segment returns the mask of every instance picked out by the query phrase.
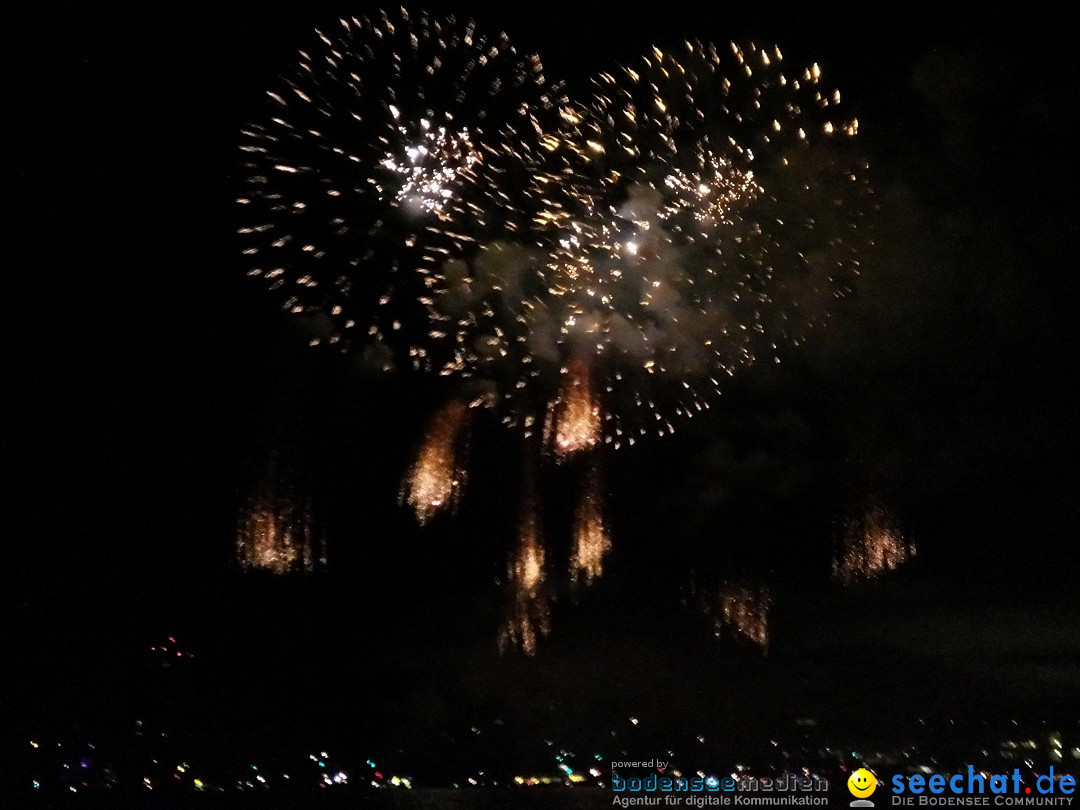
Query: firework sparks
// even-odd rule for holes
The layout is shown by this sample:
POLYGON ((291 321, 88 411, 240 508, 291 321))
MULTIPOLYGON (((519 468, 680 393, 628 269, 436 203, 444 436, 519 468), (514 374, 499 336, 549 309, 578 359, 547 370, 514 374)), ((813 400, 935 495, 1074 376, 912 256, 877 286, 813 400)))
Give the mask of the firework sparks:
POLYGON ((535 654, 538 638, 550 633, 550 619, 547 598, 544 592, 545 574, 545 552, 540 533, 537 513, 534 505, 530 501, 525 510, 520 527, 517 547, 508 567, 508 579, 513 592, 511 605, 498 637, 499 650, 503 652, 510 647, 518 647, 527 655, 535 654))
MULTIPOLYGON (((555 130, 543 136, 530 199, 534 240, 548 252, 537 267, 543 286, 517 306, 519 340, 529 349, 514 395, 550 380, 542 366, 591 352, 592 385, 603 398, 604 441, 619 447, 651 429, 662 435, 673 432, 672 418, 692 416, 706 408, 726 377, 764 357, 779 360, 781 344, 799 345, 857 276, 861 244, 869 242, 863 222, 869 192, 865 167, 846 143, 855 127, 841 112, 839 93, 825 90, 820 69, 788 70, 778 49, 734 44, 727 48, 688 43, 673 53, 655 49, 633 66, 599 76, 588 98, 562 106, 555 130)), ((514 304, 489 295, 492 312, 514 312, 514 304)))
MULTIPOLYGON (((443 126, 433 131, 430 122, 425 119, 421 123, 423 137, 417 145, 407 147, 405 161, 392 153, 387 153, 382 162, 383 166, 401 177, 401 182, 395 193, 395 202, 417 213, 434 213, 445 216, 447 203, 454 195, 453 189, 463 175, 475 166, 482 157, 470 141, 467 130, 452 133, 443 126)), ((407 128, 399 127, 399 133, 405 138, 409 134, 407 128)))
POLYGON ((700 169, 696 171, 676 167, 663 181, 664 185, 673 192, 673 198, 660 213, 664 220, 674 219, 682 212, 687 211, 701 227, 714 227, 720 224, 730 226, 736 225, 732 213, 756 198, 764 190, 754 180, 753 172, 736 170, 729 161, 706 152, 701 157, 700 169))
POLYGON ((717 597, 713 617, 716 634, 720 635, 725 630, 737 636, 747 639, 767 651, 769 644, 769 616, 773 601, 771 591, 765 586, 729 585, 722 586, 717 597))
POLYGON ((462 458, 464 454, 464 432, 468 418, 468 405, 459 401, 453 401, 435 414, 426 433, 416 459, 405 477, 399 499, 413 510, 419 523, 423 525, 442 509, 455 505, 465 486, 466 473, 462 458))
POLYGON ((915 546, 907 541, 899 531, 892 517, 880 503, 875 502, 868 508, 863 516, 847 520, 843 526, 840 552, 834 559, 832 572, 835 580, 848 585, 863 579, 875 578, 902 565, 916 554, 915 546))
POLYGON ((591 585, 593 581, 602 575, 604 558, 611 549, 611 539, 605 523, 598 481, 598 475, 594 472, 590 477, 587 487, 577 507, 573 529, 573 540, 574 546, 570 562, 570 572, 572 584, 576 585, 583 580, 585 585, 591 585))
POLYGON ((547 441, 558 458, 564 458, 594 446, 600 441, 601 411, 599 402, 592 387, 589 366, 585 361, 575 360, 564 370, 564 381, 559 397, 550 404, 546 424, 547 441))
POLYGON ((270 474, 248 500, 242 511, 237 534, 236 547, 237 559, 244 569, 258 569, 281 575, 297 571, 311 571, 326 564, 325 543, 314 527, 310 498, 297 492, 297 487, 289 481, 278 480, 275 474, 277 466, 272 464, 270 474))
POLYGON ((505 423, 530 429, 552 408, 554 453, 568 456, 602 440, 620 448, 647 432, 671 433, 674 419, 704 411, 725 377, 804 338, 857 275, 867 199, 866 166, 847 144, 858 127, 817 67, 790 67, 776 47, 694 44, 668 51, 655 48, 629 67, 600 75, 578 100, 546 80, 539 58, 519 55, 505 35, 486 37, 472 24, 401 11, 340 20, 340 29, 324 34, 269 96, 271 113, 243 130, 245 226, 241 230, 250 275, 264 280, 290 311, 307 318, 315 342, 357 351, 377 369, 410 369, 443 377, 451 387, 478 384, 492 389, 487 403, 505 423))
POLYGON ((461 348, 451 345, 445 317, 434 310, 435 289, 445 282, 445 261, 467 256, 523 218, 504 190, 508 168, 521 164, 521 137, 535 138, 536 117, 553 106, 539 59, 519 54, 506 35, 487 36, 472 23, 399 9, 343 19, 321 31, 267 96, 267 113, 241 130, 243 188, 237 199, 245 223, 239 230, 250 276, 264 281, 287 311, 301 317, 313 333, 312 343, 327 343, 343 350, 377 348, 375 367, 439 371, 452 366, 461 348))

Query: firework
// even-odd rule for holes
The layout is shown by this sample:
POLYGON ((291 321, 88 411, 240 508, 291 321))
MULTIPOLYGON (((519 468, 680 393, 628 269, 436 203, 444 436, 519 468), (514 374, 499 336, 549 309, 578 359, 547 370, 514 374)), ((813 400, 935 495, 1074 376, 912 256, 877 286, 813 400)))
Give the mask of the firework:
POLYGON ((602 574, 604 557, 611 549, 611 541, 604 517, 597 473, 594 471, 577 507, 573 528, 573 549, 570 561, 570 574, 572 584, 576 585, 583 580, 585 585, 589 585, 602 574))
MULTIPOLYGON (((866 165, 852 147, 858 126, 816 64, 790 69, 778 47, 689 43, 671 52, 655 48, 631 65, 599 76, 572 96, 561 83, 549 83, 538 58, 519 54, 506 36, 486 37, 474 24, 401 11, 340 20, 332 32, 322 32, 268 96, 269 110, 243 130, 242 250, 251 276, 261 280, 307 326, 310 341, 358 354, 367 368, 425 374, 439 381, 450 404, 434 415, 400 496, 423 524, 461 497, 469 400, 529 437, 541 431, 545 452, 558 461, 593 452, 602 443, 621 449, 649 434, 671 434, 677 420, 707 410, 726 378, 763 359, 779 362, 783 346, 798 346, 852 284, 869 237, 864 219, 870 207, 866 165)), ((543 549, 534 505, 529 501, 509 572, 515 599, 499 642, 532 652, 548 626, 543 549)), ((577 509, 570 571, 574 582, 599 577, 610 543, 594 482, 577 509)), ((720 599, 721 626, 767 645, 768 592, 736 589, 720 599)))
POLYGON ((399 500, 413 510, 419 523, 423 525, 442 509, 456 504, 465 486, 466 474, 463 458, 465 451, 464 431, 467 426, 469 408, 463 401, 453 401, 437 412, 432 419, 414 463, 410 468, 403 482, 399 500))
POLYGON ((767 651, 769 644, 769 616, 773 601, 770 589, 763 586, 748 586, 727 584, 720 589, 713 607, 713 618, 715 631, 718 636, 725 631, 750 641, 767 651))
POLYGON ((525 509, 519 530, 517 546, 508 567, 508 580, 513 592, 510 608, 498 636, 499 649, 503 652, 510 647, 518 647, 527 655, 534 655, 539 636, 547 635, 550 631, 550 621, 547 597, 544 591, 546 574, 545 565, 545 552, 540 533, 537 512, 530 500, 525 509))
POLYGON ((528 273, 519 272, 513 300, 495 290, 484 299, 489 311, 499 314, 503 346, 521 369, 509 397, 559 402, 548 367, 588 355, 592 385, 601 398, 605 441, 618 447, 649 431, 672 433, 672 418, 702 412, 727 376, 763 357, 779 359, 781 343, 800 344, 857 275, 860 251, 868 240, 863 221, 868 202, 865 166, 849 145, 858 123, 843 114, 838 91, 826 91, 819 66, 787 72, 780 50, 752 45, 724 47, 688 44, 674 54, 655 50, 637 64, 597 79, 582 101, 564 104, 557 129, 544 135, 532 178, 533 239, 547 255, 529 255, 528 273))
POLYGON ((906 563, 916 552, 914 544, 908 542, 899 531, 892 517, 879 502, 873 502, 862 516, 845 521, 842 528, 841 547, 833 562, 833 578, 844 584, 852 584, 862 579, 875 578, 906 563))
POLYGON ((279 575, 300 571, 313 571, 317 566, 326 566, 326 552, 323 537, 315 528, 310 498, 299 489, 294 476, 283 470, 275 459, 263 480, 248 499, 242 510, 237 533, 236 547, 237 559, 244 569, 260 569, 279 575))
POLYGON ((437 349, 448 336, 433 309, 433 288, 446 260, 469 255, 478 245, 514 228, 518 215, 505 194, 506 175, 519 163, 517 141, 535 130, 534 117, 552 105, 539 59, 520 55, 505 35, 487 36, 472 23, 399 11, 344 18, 316 35, 295 64, 267 94, 267 110, 242 129, 244 186, 237 200, 245 223, 240 229, 249 275, 264 280, 288 311, 304 318, 315 342, 363 351, 377 367, 439 370, 453 362, 453 348, 437 349))

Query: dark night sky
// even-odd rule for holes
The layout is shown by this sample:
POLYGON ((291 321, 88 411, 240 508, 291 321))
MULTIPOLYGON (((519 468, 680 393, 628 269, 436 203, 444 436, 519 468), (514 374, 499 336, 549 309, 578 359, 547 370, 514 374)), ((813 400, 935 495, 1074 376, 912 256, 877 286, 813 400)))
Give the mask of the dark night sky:
POLYGON ((753 369, 735 381, 711 416, 675 436, 607 460, 616 549, 607 579, 578 606, 557 605, 555 634, 534 661, 499 659, 494 651, 498 575, 514 521, 515 447, 494 428, 479 431, 469 495, 459 517, 420 534, 394 504, 399 476, 432 399, 419 384, 362 379, 334 359, 304 350, 268 300, 246 282, 234 237, 238 130, 314 26, 372 4, 269 4, 244 1, 220 7, 62 4, 8 27, 8 196, 6 380, 3 596, 4 710, 31 724, 91 726, 129 717, 140 690, 140 651, 169 633, 183 634, 207 659, 201 688, 253 730, 295 722, 290 710, 262 711, 277 691, 318 681, 346 716, 407 717, 405 728, 515 705, 616 713, 626 708, 721 717, 738 705, 774 707, 779 717, 843 712, 849 696, 889 693, 898 716, 936 708, 1076 716, 1080 678, 1075 317, 1077 58, 1069 38, 1036 6, 931 19, 900 4, 811 4, 784 14, 765 4, 663 2, 637 10, 611 3, 429 5, 475 16, 486 30, 506 29, 521 49, 540 52, 549 74, 580 82, 592 72, 635 57, 650 43, 753 37, 776 41, 793 61, 817 60, 860 119, 882 217, 877 252, 857 295, 843 304, 829 329, 778 369, 753 369), (333 566, 326 578, 288 583, 244 579, 235 571, 232 542, 239 501, 262 447, 278 442, 299 448, 325 493, 333 566), (878 587, 842 593, 826 584, 831 520, 853 501, 873 493, 888 500, 920 550, 914 565, 878 587), (774 647, 768 659, 713 641, 704 619, 677 605, 690 570, 769 577, 779 584, 774 647), (385 691, 376 702, 354 690, 361 673, 385 691))

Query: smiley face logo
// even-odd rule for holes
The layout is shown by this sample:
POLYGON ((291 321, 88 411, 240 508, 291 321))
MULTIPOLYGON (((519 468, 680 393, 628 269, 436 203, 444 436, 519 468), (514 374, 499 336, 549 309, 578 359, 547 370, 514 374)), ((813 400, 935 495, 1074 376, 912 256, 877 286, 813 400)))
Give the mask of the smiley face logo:
POLYGON ((877 780, 873 773, 864 768, 859 768, 851 774, 848 780, 848 788, 851 794, 857 798, 863 799, 868 797, 873 794, 877 786, 877 780))

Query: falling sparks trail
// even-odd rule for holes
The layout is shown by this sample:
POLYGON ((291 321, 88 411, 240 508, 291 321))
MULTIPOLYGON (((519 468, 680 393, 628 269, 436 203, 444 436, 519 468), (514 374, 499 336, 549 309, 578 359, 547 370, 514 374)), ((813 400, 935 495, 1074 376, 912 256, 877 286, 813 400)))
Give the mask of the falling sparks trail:
POLYGON ((598 473, 593 471, 576 510, 573 529, 574 548, 570 562, 571 583, 577 585, 582 582, 586 585, 591 585, 593 581, 602 575, 604 558, 611 549, 611 540, 604 518, 598 473))
POLYGON ((461 458, 464 454, 464 438, 462 434, 467 424, 469 407, 461 401, 452 401, 433 417, 418 454, 403 483, 400 499, 413 510, 419 523, 424 524, 441 510, 456 503, 465 485, 466 472, 461 458))
POLYGON ((600 406, 592 386, 588 362, 576 360, 566 368, 563 386, 558 398, 549 405, 546 432, 552 449, 559 458, 564 458, 597 445, 600 439, 600 406))
POLYGON ((237 558, 243 568, 264 570, 277 575, 283 575, 297 571, 312 571, 326 564, 325 548, 322 536, 315 531, 310 500, 306 495, 299 494, 292 480, 280 480, 277 475, 278 465, 273 463, 267 476, 247 502, 241 514, 236 543, 237 558))
POLYGON ((544 592, 545 576, 545 552, 542 542, 536 509, 530 498, 521 521, 517 547, 508 567, 508 577, 512 592, 512 601, 498 639, 500 652, 512 647, 519 647, 527 656, 535 654, 538 638, 550 632, 550 619, 547 597, 544 592))
POLYGON ((848 520, 843 526, 840 551, 833 561, 833 578, 848 586, 860 580, 875 578, 902 565, 915 555, 915 546, 907 542, 897 528, 893 519, 880 503, 873 502, 862 517, 848 520))
POLYGON ((724 630, 750 641, 767 651, 769 646, 769 615, 772 605, 772 595, 767 587, 757 586, 725 585, 719 592, 714 617, 714 624, 718 635, 724 630))

